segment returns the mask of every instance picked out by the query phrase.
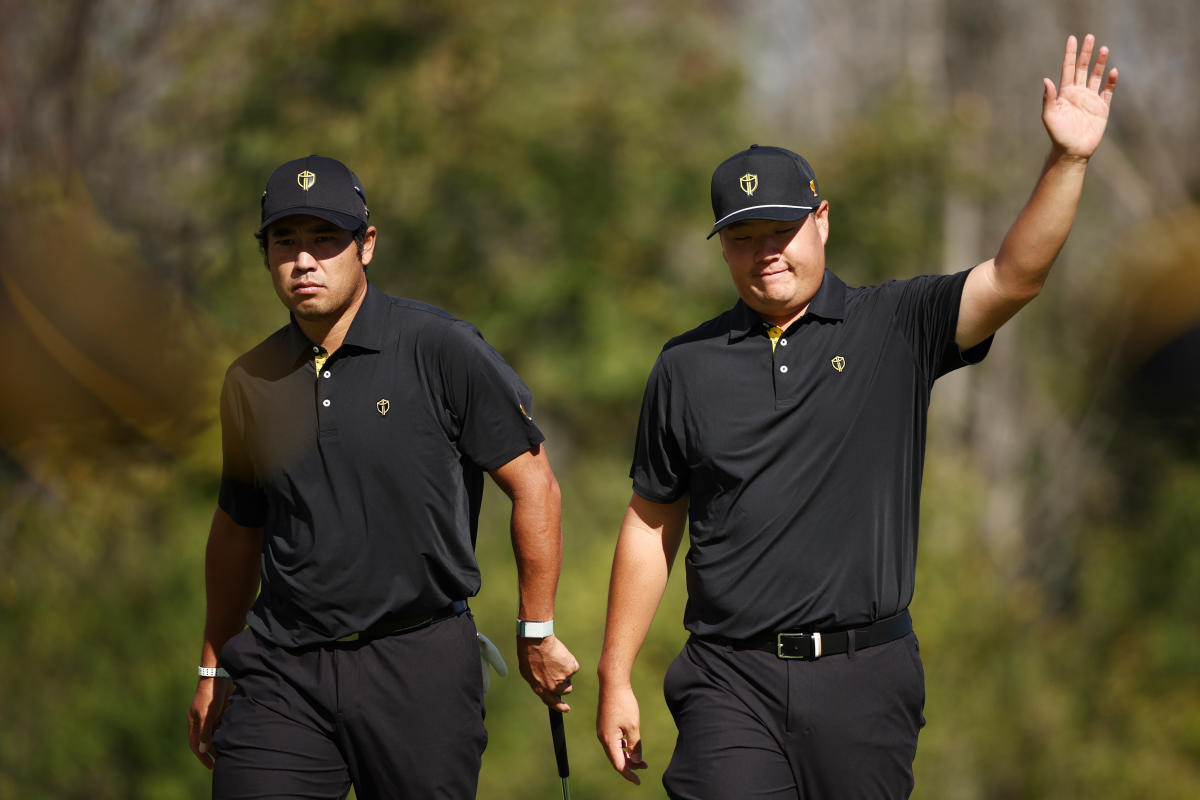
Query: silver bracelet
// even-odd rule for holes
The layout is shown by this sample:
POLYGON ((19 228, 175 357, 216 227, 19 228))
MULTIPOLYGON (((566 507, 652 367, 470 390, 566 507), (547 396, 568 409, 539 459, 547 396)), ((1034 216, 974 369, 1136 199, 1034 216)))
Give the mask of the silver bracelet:
POLYGON ((200 666, 198 669, 198 673, 200 677, 209 678, 219 677, 220 678, 230 678, 229 674, 223 667, 208 667, 200 666))

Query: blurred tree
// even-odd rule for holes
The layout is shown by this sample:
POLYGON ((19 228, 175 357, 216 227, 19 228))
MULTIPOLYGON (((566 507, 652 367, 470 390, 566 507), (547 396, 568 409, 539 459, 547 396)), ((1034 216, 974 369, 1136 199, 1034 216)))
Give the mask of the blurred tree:
MULTIPOLYGON (((610 797, 623 788, 593 741, 595 664, 612 542, 628 492, 629 446, 644 377, 664 340, 730 305, 735 297, 708 232, 708 176, 719 159, 756 140, 810 153, 835 212, 830 264, 852 284, 965 267, 989 256, 1030 189, 1046 147, 1037 114, 1039 77, 1053 73, 1063 37, 1090 27, 1111 45, 1122 74, 1110 136, 1095 161, 1075 232, 1043 296, 1002 333, 984 367, 945 379, 935 392, 916 612, 927 662, 929 724, 917 760, 919 798, 1195 796, 1200 789, 1200 698, 1198 694, 1195 404, 1187 401, 1192 265, 1200 152, 1188 147, 1200 109, 1190 98, 1200 8, 1157 0, 1134 7, 1111 0, 1005 0, 985 10, 937 0, 853 4, 533 0, 523 3, 173 0, 0 2, 0 243, 0 323, 15 387, 0 402, 0 799, 203 797, 209 777, 186 750, 183 724, 202 617, 202 552, 219 466, 214 399, 225 363, 284 322, 252 239, 263 182, 276 163, 314 151, 344 159, 363 178, 381 239, 371 278, 387 291, 430 301, 476 323, 530 383, 564 489, 567 554, 558 617, 583 666, 568 723, 576 797, 610 797), (1168 424, 1146 396, 1164 375, 1181 387, 1168 424)), ((481 798, 556 795, 545 713, 516 677, 492 684, 481 798)), ((674 738, 658 685, 681 640, 682 587, 672 584, 637 669, 653 795, 674 738)), ((486 579, 475 616, 510 659, 515 583, 501 503, 486 501, 479 552, 486 579)))

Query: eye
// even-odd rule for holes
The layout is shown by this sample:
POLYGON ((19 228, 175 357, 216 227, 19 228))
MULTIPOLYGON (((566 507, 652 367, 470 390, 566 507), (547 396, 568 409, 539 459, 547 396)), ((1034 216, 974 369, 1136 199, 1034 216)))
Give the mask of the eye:
POLYGON ((799 226, 792 226, 785 228, 776 230, 776 233, 780 235, 785 235, 794 234, 799 228, 799 226))

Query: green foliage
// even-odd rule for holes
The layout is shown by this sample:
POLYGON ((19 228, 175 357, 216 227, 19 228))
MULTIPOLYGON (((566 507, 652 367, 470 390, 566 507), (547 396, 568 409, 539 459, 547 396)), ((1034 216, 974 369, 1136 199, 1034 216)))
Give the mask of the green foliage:
MULTIPOLYGON (((139 425, 81 416, 20 436, 28 418, 12 415, 0 475, 0 798, 179 798, 206 796, 209 776, 187 750, 185 724, 203 618, 203 548, 219 470, 215 392, 227 361, 284 323, 253 238, 262 186, 275 164, 311 152, 342 158, 362 177, 381 240, 369 274, 384 290, 434 303, 476 324, 530 384, 564 494, 565 561, 557 611, 559 632, 582 662, 567 722, 574 797, 608 798, 628 791, 594 741, 595 677, 613 543, 630 490, 626 475, 643 379, 664 340, 731 305, 734 296, 709 229, 708 180, 713 165, 746 142, 741 76, 720 4, 617 2, 308 2, 57 5, 30 30, 49 43, 78 7, 94 10, 90 56, 102 66, 79 104, 102 109, 125 98, 119 76, 150 86, 142 106, 108 133, 122 147, 95 147, 86 165, 23 164, 21 197, 5 186, 5 246, 25 271, 0 266, 3 279, 41 277, 38 305, 66 286, 59 328, 122 376, 138 365, 158 378, 145 395, 190 399, 139 425), (162 294, 127 313, 128 285, 156 280, 162 294), (158 48, 143 60, 133 29, 155 19, 158 48), (12 219, 54 221, 33 237, 13 233, 12 219), (33 244, 70 255, 44 268, 33 244), (89 266, 121 291, 99 292, 89 266), (86 312, 123 324, 85 326, 86 312), (140 73, 123 77, 120 52, 140 73), (207 408, 197 432, 193 404, 207 408), (40 204, 41 216, 13 211, 40 204)), ((980 535, 991 487, 967 435, 935 438, 928 460, 915 614, 926 666, 929 722, 917 757, 917 798, 1193 797, 1200 793, 1200 650, 1194 622, 1200 612, 1196 454, 1149 421, 1116 439, 1082 505, 1043 540, 1005 547, 980 535)), ((979 128, 907 86, 883 94, 832 140, 808 151, 834 212, 829 263, 853 284, 939 270, 948 197, 986 204, 998 186, 958 151, 979 128)), ((480 798, 554 797, 559 794, 545 712, 517 674, 512 629, 517 597, 505 501, 493 486, 485 500, 479 547, 485 585, 472 605, 479 627, 495 641, 514 672, 492 682, 480 798)), ((642 795, 657 796, 675 734, 660 694, 663 672, 683 641, 681 580, 673 578, 635 671, 648 762, 642 795)), ((53 356, 13 334, 11 297, 0 295, 1 320, 19 376, 53 356)), ((1083 366, 1037 365, 1056 396, 1092 398, 1083 366)), ((1020 348, 1070 334, 1069 325, 1033 311, 1020 348)), ((1031 482, 1063 468, 1051 453, 1031 482)), ((1081 336, 1059 353, 1097 349, 1081 336)), ((64 395, 89 397, 87 389, 64 380, 64 395)), ((44 391, 47 409, 63 400, 44 391)))

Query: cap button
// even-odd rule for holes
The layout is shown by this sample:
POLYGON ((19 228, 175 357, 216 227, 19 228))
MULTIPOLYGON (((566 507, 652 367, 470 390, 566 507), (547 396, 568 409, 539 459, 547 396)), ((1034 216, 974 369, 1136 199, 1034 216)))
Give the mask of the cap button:
POLYGON ((752 144, 751 146, 750 144, 750 149, 755 149, 759 147, 759 145, 757 144, 752 144))

